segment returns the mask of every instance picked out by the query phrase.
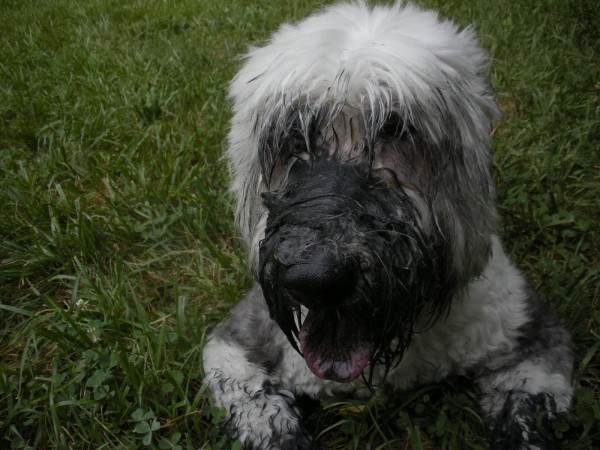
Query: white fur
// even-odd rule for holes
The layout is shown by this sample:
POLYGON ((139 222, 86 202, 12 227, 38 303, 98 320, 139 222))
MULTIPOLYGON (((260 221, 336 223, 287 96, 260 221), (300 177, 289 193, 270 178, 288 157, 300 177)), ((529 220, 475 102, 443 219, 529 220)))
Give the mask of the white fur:
MULTIPOLYGON (((331 110, 332 120, 344 108, 362 112, 366 121, 382 122, 388 112, 394 110, 426 132, 432 140, 442 140, 446 134, 444 114, 450 114, 463 131, 461 137, 467 158, 474 158, 473 170, 487 166, 487 143, 492 121, 499 113, 488 88, 486 79, 487 57, 481 49, 471 27, 460 31, 453 22, 440 20, 437 14, 408 5, 379 6, 372 9, 363 2, 336 5, 295 25, 283 25, 273 36, 267 46, 249 49, 244 62, 230 86, 230 95, 233 101, 233 114, 226 155, 232 175, 231 190, 236 201, 236 216, 239 228, 248 245, 251 270, 256 271, 258 244, 263 236, 265 218, 259 195, 270 188, 259 172, 260 138, 292 107, 300 108, 308 119, 311 112, 327 107, 331 110)), ((376 124, 366 128, 377 130, 376 124)))
MULTIPOLYGON (((307 143, 303 160, 311 150, 308 123, 317 117, 317 144, 340 156, 340 163, 352 162, 366 147, 373 152, 373 167, 393 169, 419 213, 417 221, 423 231, 440 230, 451 249, 452 261, 448 264, 463 287, 453 300, 448 315, 429 328, 418 326, 398 365, 386 375, 384 367, 373 367, 373 386, 385 384, 394 391, 440 380, 452 374, 473 376, 483 395, 481 404, 492 428, 516 425, 523 434, 523 448, 537 449, 532 403, 541 404, 538 395, 544 393, 548 411, 566 411, 572 395, 570 380, 572 361, 569 336, 529 289, 523 276, 509 261, 497 237, 494 189, 489 172, 488 136, 498 111, 486 81, 487 59, 470 27, 461 31, 452 22, 438 19, 437 14, 409 5, 371 8, 361 1, 335 5, 297 24, 282 26, 264 47, 250 49, 230 88, 233 112, 226 156, 232 176, 231 188, 236 204, 236 221, 249 248, 249 266, 258 276, 258 253, 268 217, 260 195, 285 184, 286 169, 275 155, 265 155, 265 142, 287 136, 291 113, 307 143), (444 151, 459 153, 451 170, 438 170, 436 180, 446 188, 427 190, 428 174, 403 174, 402 159, 374 137, 392 112, 419 131, 429 152, 422 159, 446 161, 444 151), (261 156, 273 158, 274 178, 261 174, 261 156), (497 424, 506 402, 515 410, 515 420, 497 424), (547 335, 537 338, 535 324, 547 335), (435 190, 435 199, 425 197, 435 190)), ((225 409, 231 434, 253 448, 274 449, 299 439, 303 448, 312 448, 292 403, 295 395, 306 395, 318 399, 335 394, 371 395, 372 391, 360 377, 350 384, 318 379, 270 318, 258 283, 233 312, 231 321, 213 332, 204 350, 204 371, 216 405, 225 409)))

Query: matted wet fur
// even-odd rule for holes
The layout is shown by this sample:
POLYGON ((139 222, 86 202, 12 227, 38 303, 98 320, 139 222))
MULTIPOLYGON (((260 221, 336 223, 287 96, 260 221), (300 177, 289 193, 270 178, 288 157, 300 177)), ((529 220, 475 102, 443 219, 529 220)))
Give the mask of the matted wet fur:
POLYGON ((211 335, 204 350, 204 371, 216 405, 227 411, 226 429, 248 449, 304 449, 317 447, 303 427, 294 402, 301 395, 319 399, 338 393, 366 398, 376 389, 403 390, 455 374, 471 377, 481 391, 481 407, 489 423, 492 448, 542 449, 550 445, 538 416, 543 413, 548 420, 568 408, 571 397, 572 354, 570 336, 506 257, 496 233, 495 191, 489 172, 489 135, 498 111, 486 79, 487 59, 470 28, 459 30, 453 23, 411 5, 371 8, 361 2, 334 5, 295 25, 284 24, 264 47, 250 49, 230 88, 234 111, 226 155, 231 169, 237 224, 248 245, 250 267, 258 283, 211 335))

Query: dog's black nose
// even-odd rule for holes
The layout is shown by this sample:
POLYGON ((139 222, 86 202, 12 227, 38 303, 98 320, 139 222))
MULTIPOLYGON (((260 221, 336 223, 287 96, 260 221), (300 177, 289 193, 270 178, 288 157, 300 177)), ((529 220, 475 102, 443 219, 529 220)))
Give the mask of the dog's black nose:
POLYGON ((280 287, 284 288, 297 301, 312 310, 337 306, 349 300, 357 282, 357 274, 351 261, 341 261, 331 255, 324 253, 308 261, 280 268, 279 277, 280 287))

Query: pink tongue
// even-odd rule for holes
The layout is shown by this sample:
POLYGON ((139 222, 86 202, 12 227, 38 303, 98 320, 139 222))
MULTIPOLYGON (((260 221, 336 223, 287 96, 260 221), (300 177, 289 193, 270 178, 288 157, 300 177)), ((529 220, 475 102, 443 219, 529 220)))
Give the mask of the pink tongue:
POLYGON ((299 335, 301 350, 308 367, 317 377, 340 382, 351 382, 361 374, 371 358, 371 349, 369 335, 364 324, 346 317, 340 320, 336 314, 327 315, 322 313, 308 312, 299 335))

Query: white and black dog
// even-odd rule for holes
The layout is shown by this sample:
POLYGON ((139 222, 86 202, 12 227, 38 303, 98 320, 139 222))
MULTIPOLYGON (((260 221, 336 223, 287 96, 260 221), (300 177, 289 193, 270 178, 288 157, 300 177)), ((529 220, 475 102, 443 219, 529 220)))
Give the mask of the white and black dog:
POLYGON ((304 449, 317 447, 303 427, 294 404, 297 395, 318 399, 337 394, 368 396, 378 387, 401 391, 455 374, 472 377, 481 392, 481 407, 491 429, 492 449, 541 449, 549 446, 537 416, 550 418, 570 407, 573 356, 570 337, 506 256, 496 233, 495 189, 489 171, 489 135, 498 111, 486 77, 488 62, 471 28, 460 30, 453 23, 409 4, 372 8, 360 2, 334 5, 295 25, 284 24, 263 47, 250 49, 230 88, 233 110, 227 150, 238 225, 249 247, 249 263, 257 284, 232 312, 230 319, 212 333, 203 352, 206 381, 217 405, 227 411, 226 429, 249 449, 304 449))

